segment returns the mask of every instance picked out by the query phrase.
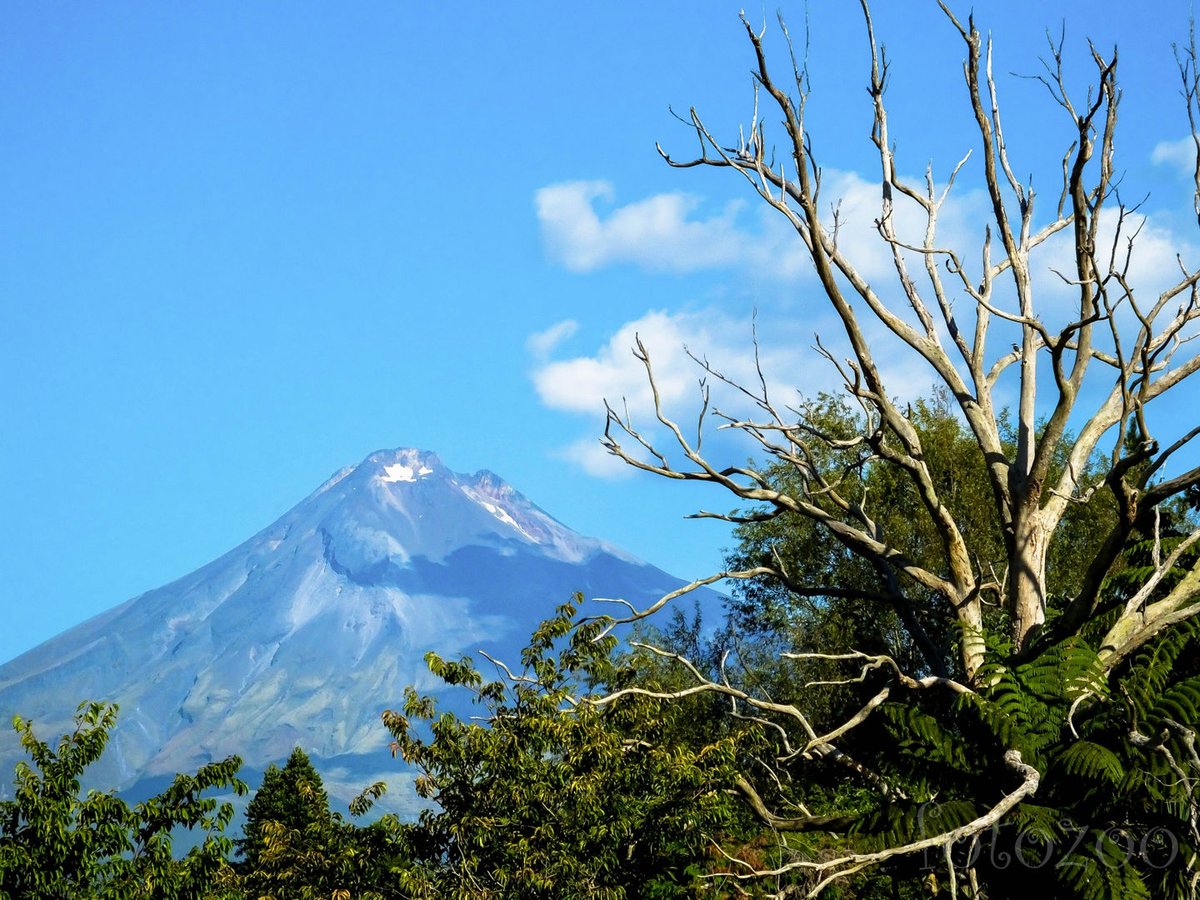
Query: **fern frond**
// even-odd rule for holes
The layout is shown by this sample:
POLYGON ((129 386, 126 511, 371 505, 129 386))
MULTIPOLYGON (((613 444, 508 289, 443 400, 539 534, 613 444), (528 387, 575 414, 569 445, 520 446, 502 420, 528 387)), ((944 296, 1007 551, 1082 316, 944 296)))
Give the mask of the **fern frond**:
POLYGON ((1095 781, 1102 781, 1115 787, 1123 783, 1126 773, 1125 768, 1117 754, 1103 745, 1086 740, 1081 740, 1067 746, 1065 750, 1058 756, 1057 763, 1066 774, 1095 781))

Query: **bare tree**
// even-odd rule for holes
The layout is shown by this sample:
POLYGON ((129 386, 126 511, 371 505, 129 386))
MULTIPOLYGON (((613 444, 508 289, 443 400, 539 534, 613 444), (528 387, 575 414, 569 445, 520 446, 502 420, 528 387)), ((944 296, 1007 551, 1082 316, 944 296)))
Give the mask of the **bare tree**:
MULTIPOLYGON (((698 155, 683 160, 658 149, 670 167, 721 169, 735 174, 790 223, 812 263, 823 297, 842 325, 850 354, 842 360, 818 341, 818 352, 835 367, 867 425, 849 440, 805 418, 803 406, 781 405, 769 395, 761 367, 757 384, 738 384, 701 359, 703 377, 732 386, 751 411, 748 415, 712 409, 706 387, 695 432, 686 431, 661 402, 650 353, 639 340, 635 350, 653 389, 657 432, 665 427, 670 446, 662 446, 622 408, 609 405, 604 445, 634 468, 672 479, 712 483, 760 511, 741 514, 700 513, 734 522, 790 514, 809 519, 874 568, 879 584, 861 598, 902 609, 933 593, 945 599, 958 621, 960 674, 905 675, 890 659, 831 647, 829 657, 860 661, 867 669, 895 669, 896 683, 911 689, 973 693, 983 686, 985 603, 1004 610, 1015 650, 1026 648, 1047 621, 1047 551, 1070 505, 1110 491, 1120 514, 1054 627, 1065 636, 1093 619, 1104 599, 1103 585, 1136 531, 1151 533, 1162 506, 1200 482, 1191 445, 1200 427, 1178 429, 1160 442, 1154 428, 1178 426, 1177 418, 1150 416, 1160 399, 1200 369, 1200 356, 1192 352, 1200 275, 1180 261, 1174 284, 1149 296, 1131 279, 1142 217, 1122 202, 1113 163, 1119 99, 1116 50, 1109 56, 1089 45, 1096 80, 1081 100, 1067 88, 1061 44, 1051 44, 1041 81, 1069 123, 1075 139, 1061 157, 1062 183, 1049 216, 1036 217, 1035 191, 1014 174, 1005 138, 990 39, 940 3, 951 30, 963 41, 965 96, 975 123, 976 164, 963 157, 939 185, 931 166, 920 183, 907 180, 898 171, 885 97, 889 65, 863 0, 873 127, 881 201, 875 226, 895 271, 887 283, 869 279, 840 238, 835 198, 826 196, 805 115, 810 76, 781 23, 791 55, 786 85, 768 65, 764 33, 742 19, 755 55, 753 117, 735 141, 718 140, 693 108, 687 121, 699 143, 698 155), (983 570, 935 479, 908 409, 888 388, 869 333, 879 327, 927 365, 954 403, 983 456, 1007 557, 1004 571, 983 570), (880 524, 868 498, 821 464, 829 448, 860 447, 862 465, 892 467, 911 482, 941 541, 938 566, 923 562, 880 524), (938 218, 957 183, 977 174, 989 202, 990 220, 974 258, 941 241, 938 218), (1069 236, 1073 248, 1071 270, 1055 273, 1073 297, 1068 316, 1039 303, 1039 255, 1069 236), (703 427, 714 417, 720 426, 749 436, 766 458, 762 466, 714 462, 702 448, 703 427), (902 203, 921 211, 925 228, 915 238, 898 233, 896 209, 902 203), (767 470, 782 462, 794 468, 798 489, 784 490, 767 470), (1010 438, 998 397, 1016 397, 1010 438)), ((1200 613, 1200 565, 1165 593, 1155 588, 1200 537, 1198 530, 1171 551, 1155 552, 1156 571, 1118 613, 1102 642, 1100 657, 1109 672, 1162 631, 1200 613)), ((748 715, 776 715, 798 724, 805 741, 782 752, 837 757, 886 791, 897 789, 838 749, 839 740, 873 713, 891 688, 886 687, 852 719, 823 735, 811 726, 800 705, 763 699, 691 667, 696 686, 688 690, 721 692, 748 715)), ((956 831, 881 852, 790 864, 816 873, 816 894, 826 883, 896 854, 916 852, 986 828, 1038 788, 1039 774, 1012 751, 1004 760, 1020 779, 987 814, 956 831)), ((718 574, 693 586, 725 578, 779 578, 797 592, 831 596, 842 586, 795 584, 781 564, 718 574)), ((1200 110, 1196 57, 1193 45, 1178 56, 1189 122, 1200 110)), ((748 782, 739 786, 767 822, 779 823, 748 782)), ((671 598, 631 613, 623 621, 649 616, 671 598)), ((1200 210, 1200 164, 1195 199, 1200 210)), ((746 877, 780 874, 753 870, 746 877)))
MULTIPOLYGON (((1046 619, 1046 551, 1068 505, 1110 489, 1120 503, 1121 517, 1067 615, 1076 624, 1096 608, 1101 583, 1134 527, 1152 520, 1156 509, 1200 481, 1200 466, 1163 476, 1200 430, 1192 429, 1164 448, 1154 439, 1148 415, 1150 403, 1188 379, 1200 366, 1200 356, 1185 352, 1193 335, 1200 273, 1181 266, 1177 283, 1147 299, 1128 278, 1138 239, 1135 213, 1122 204, 1114 183, 1113 162, 1119 92, 1115 61, 1091 48, 1098 79, 1082 105, 1073 101, 1063 80, 1061 47, 1054 47, 1043 81, 1078 135, 1063 158, 1063 183, 1051 221, 1036 226, 1034 189, 1013 175, 1003 130, 990 46, 969 18, 965 25, 943 4, 943 11, 966 45, 965 82, 983 153, 982 184, 990 201, 992 218, 976 264, 939 242, 938 216, 968 159, 962 158, 940 189, 930 168, 919 186, 897 173, 885 99, 888 65, 864 2, 874 122, 870 138, 878 152, 882 201, 876 227, 894 262, 894 284, 871 282, 838 243, 838 217, 822 219, 822 174, 805 121, 808 75, 792 55, 793 96, 785 91, 769 70, 763 35, 742 19, 756 55, 754 117, 734 149, 713 136, 694 108, 689 119, 700 143, 700 156, 680 161, 659 150, 673 168, 708 167, 734 171, 791 224, 810 257, 825 298, 843 325, 852 355, 842 362, 820 347, 866 415, 868 426, 857 438, 873 464, 895 467, 911 480, 941 536, 943 568, 920 566, 876 527, 865 501, 840 493, 835 473, 821 472, 813 446, 846 443, 806 422, 800 410, 776 404, 764 385, 734 385, 756 408, 750 419, 704 408, 696 437, 689 438, 659 401, 650 354, 640 341, 635 350, 654 389, 656 417, 675 439, 673 452, 654 447, 625 412, 609 404, 605 447, 631 466, 669 478, 716 483, 738 498, 812 518, 856 554, 875 562, 890 600, 903 601, 906 585, 916 584, 947 597, 961 622, 978 632, 985 598, 993 594, 1011 613, 1013 641, 1019 648, 1046 619), (889 391, 863 325, 871 317, 929 365, 935 378, 947 388, 984 455, 1009 558, 1005 573, 982 572, 932 477, 905 405, 889 391), (700 451, 699 430, 709 416, 749 436, 774 460, 795 466, 805 490, 784 494, 758 468, 717 466, 700 451), (1056 274, 1075 291, 1074 316, 1053 326, 1035 302, 1034 253, 1064 229, 1074 236, 1074 272, 1056 274), (894 207, 900 198, 921 208, 927 224, 919 240, 908 244, 896 231, 894 207), (1006 448, 997 394, 1014 380, 1017 402, 1015 452, 1006 448), (763 97, 781 116, 787 156, 777 162, 759 104, 763 97), (1112 442, 1099 477, 1084 479, 1105 439, 1112 442), (1052 460, 1069 441, 1068 464, 1052 479, 1052 460), (995 322, 1005 326, 999 353, 988 344, 995 322), (1038 396, 1040 367, 1048 367, 1052 380, 1038 396)), ((1112 630, 1108 653, 1119 660, 1164 626, 1200 612, 1200 573, 1159 605, 1131 607, 1112 630)), ((979 666, 981 647, 968 639, 962 645, 962 662, 969 680, 979 666)), ((1195 62, 1187 55, 1181 65, 1191 109, 1197 107, 1195 62)), ((729 381, 703 361, 707 376, 729 381)))

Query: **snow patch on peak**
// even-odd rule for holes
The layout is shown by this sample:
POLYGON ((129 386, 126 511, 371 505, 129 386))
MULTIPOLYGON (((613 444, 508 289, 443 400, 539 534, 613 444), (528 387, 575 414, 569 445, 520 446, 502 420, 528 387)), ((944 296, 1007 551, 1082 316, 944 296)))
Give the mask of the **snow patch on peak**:
POLYGON ((495 517, 503 523, 510 526, 530 540, 536 543, 537 538, 524 529, 507 511, 487 501, 480 501, 482 506, 495 517))
POLYGON ((545 547, 555 547, 561 551, 560 539, 567 531, 534 506, 518 492, 490 472, 480 472, 468 483, 458 482, 457 486, 469 499, 485 510, 498 521, 531 543, 545 547))
POLYGON ((413 483, 434 474, 439 462, 436 456, 425 451, 409 448, 389 451, 379 451, 369 457, 367 461, 375 466, 379 472, 378 480, 383 483, 413 483))
POLYGON ((381 481, 385 483, 414 482, 429 475, 433 474, 433 470, 424 464, 418 466, 395 463, 384 468, 381 481))

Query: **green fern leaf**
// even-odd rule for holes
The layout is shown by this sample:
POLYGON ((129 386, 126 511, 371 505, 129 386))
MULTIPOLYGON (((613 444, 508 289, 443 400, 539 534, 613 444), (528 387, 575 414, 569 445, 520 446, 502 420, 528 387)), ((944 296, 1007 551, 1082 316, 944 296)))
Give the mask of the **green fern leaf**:
POLYGON ((1096 781, 1103 781, 1115 786, 1121 784, 1125 777, 1125 769, 1116 753, 1104 746, 1084 739, 1069 745, 1058 757, 1058 763, 1067 774, 1096 781))

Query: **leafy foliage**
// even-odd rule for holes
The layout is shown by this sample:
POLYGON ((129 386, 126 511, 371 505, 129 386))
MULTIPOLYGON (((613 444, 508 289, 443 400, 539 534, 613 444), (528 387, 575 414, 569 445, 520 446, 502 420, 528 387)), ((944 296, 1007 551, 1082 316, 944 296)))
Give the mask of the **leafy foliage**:
POLYGON ((223 833, 233 813, 233 806, 205 794, 214 790, 246 791, 244 783, 236 777, 241 762, 236 756, 203 767, 194 775, 178 775, 164 792, 132 807, 113 793, 91 790, 81 797, 81 778, 86 768, 101 757, 116 719, 116 705, 86 702, 78 708, 72 732, 61 737, 56 748, 36 737, 32 723, 16 716, 13 724, 31 761, 17 763, 14 800, 0 801, 0 897, 87 900, 94 898, 201 898, 221 878, 232 843, 223 833), (202 831, 203 842, 180 860, 173 859, 171 831, 178 826, 202 831))
POLYGON ((244 857, 244 868, 251 871, 258 865, 266 842, 265 838, 269 823, 274 823, 286 831, 302 831, 330 817, 327 797, 321 778, 302 749, 296 747, 282 770, 272 763, 264 773, 263 780, 247 807, 243 837, 234 842, 239 856, 244 857))
POLYGON ((1186 642, 1171 634, 1172 653, 1156 645, 1112 678, 1105 678, 1096 649, 1079 639, 1048 647, 1032 660, 1017 663, 998 646, 989 655, 982 689, 950 699, 925 694, 906 697, 882 707, 893 741, 887 772, 908 787, 910 800, 885 806, 864 830, 886 841, 912 841, 953 826, 982 811, 999 786, 1013 782, 999 761, 1004 750, 1015 749, 1043 775, 1036 796, 969 845, 956 847, 956 864, 971 868, 992 897, 1041 892, 1052 881, 1054 896, 1092 900, 1145 897, 1194 897, 1188 878, 1200 855, 1200 835, 1196 832, 1197 770, 1185 771, 1195 757, 1195 732, 1200 723, 1200 677, 1181 677, 1172 670, 1174 652, 1200 653, 1200 626, 1188 626, 1186 642))
POLYGON ((403 713, 388 712, 384 719, 395 737, 394 751, 419 769, 417 792, 437 805, 423 813, 411 836, 418 861, 400 876, 401 888, 414 897, 684 897, 700 889, 700 877, 712 867, 709 841, 713 834, 743 835, 746 819, 728 793, 743 746, 741 734, 710 735, 701 747, 667 739, 691 713, 689 707, 634 693, 610 703, 597 703, 593 687, 628 685, 633 673, 614 658, 615 640, 595 621, 573 628, 574 604, 564 605, 534 633, 520 672, 488 683, 470 659, 453 662, 428 655, 430 670, 449 684, 473 689, 484 713, 481 721, 465 721, 436 709, 432 700, 409 691, 403 713))
MULTIPOLYGON (((912 584, 888 583, 894 573, 847 549, 831 531, 809 517, 786 513, 763 520, 750 520, 736 527, 737 546, 727 555, 726 567, 733 570, 775 563, 787 579, 761 578, 736 583, 731 604, 734 627, 771 655, 841 647, 891 655, 907 672, 954 672, 958 633, 941 595, 912 584)), ((924 569, 946 574, 945 543, 911 480, 874 457, 870 448, 854 438, 866 425, 843 397, 823 394, 803 409, 805 426, 841 438, 844 446, 815 445, 812 468, 840 472, 839 492, 872 507, 874 527, 924 569)), ((1003 572, 1007 552, 986 476, 986 461, 977 441, 952 408, 944 390, 910 404, 907 417, 919 436, 932 479, 983 572, 1003 572)), ((1047 570, 1049 596, 1057 599, 1078 592, 1084 568, 1078 563, 1093 554, 1115 522, 1115 505, 1110 494, 1098 491, 1085 503, 1071 505, 1050 546, 1047 570)), ((844 715, 847 693, 826 691, 807 699, 818 721, 844 715), (822 714, 818 709, 831 703, 843 704, 822 714)), ((789 667, 786 679, 825 680, 837 670, 826 661, 809 661, 789 667)), ((794 494, 800 474, 794 465, 780 462, 765 471, 774 487, 794 494)), ((1065 450, 1057 452, 1050 474, 1055 478, 1066 464, 1065 450)), ((818 497, 815 502, 836 513, 834 500, 818 497)))
MULTIPOLYGON (((240 855, 238 887, 249 897, 259 900, 318 900, 351 897, 372 900, 398 896, 390 882, 389 871, 393 855, 403 854, 403 829, 390 817, 362 829, 343 820, 340 815, 331 812, 322 781, 305 752, 297 746, 282 769, 271 765, 264 774, 263 782, 248 806, 243 837, 236 842, 240 855)), ((377 797, 383 791, 380 785, 367 789, 377 797)), ((364 802, 360 808, 364 813, 370 805, 364 802)))

